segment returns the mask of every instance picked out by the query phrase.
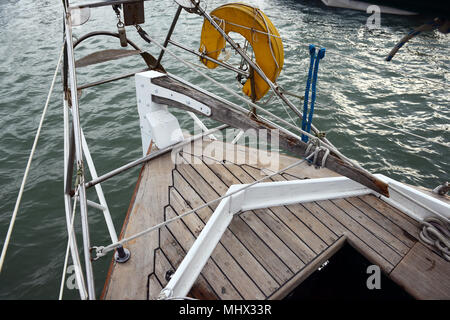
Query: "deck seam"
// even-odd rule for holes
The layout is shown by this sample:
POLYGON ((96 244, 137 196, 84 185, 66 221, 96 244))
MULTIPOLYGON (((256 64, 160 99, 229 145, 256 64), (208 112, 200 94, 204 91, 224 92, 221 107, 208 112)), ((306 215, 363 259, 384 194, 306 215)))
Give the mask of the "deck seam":
MULTIPOLYGON (((167 255, 162 248, 159 248, 159 249, 161 253, 165 258, 170 266, 174 271, 174 273, 177 269, 171 262, 168 257, 167 255)), ((213 292, 216 297, 220 300, 221 300, 220 296, 216 295, 215 291, 214 290, 208 281, 203 275, 204 274, 200 274, 198 278, 197 279, 201 277, 206 283, 213 292)), ((160 283, 163 289, 164 287, 160 281, 160 283)), ((159 279, 155 272, 155 276, 159 279)), ((155 251, 156 253, 156 250, 155 251)))
MULTIPOLYGON (((262 219, 252 210, 253 214, 269 229, 276 235, 295 256, 297 256, 301 262, 307 265, 308 261, 303 261, 301 257, 297 255, 285 241, 281 239, 271 227, 262 219)), ((271 212, 278 219, 273 221, 278 221, 282 224, 291 232, 307 247, 316 255, 318 253, 314 250, 302 239, 279 218, 270 208, 264 208, 267 210, 271 212)))
MULTIPOLYGON (((298 274, 303 270, 309 265, 313 263, 314 263, 314 261, 320 257, 320 255, 331 247, 338 241, 342 238, 345 237, 347 237, 343 234, 339 236, 338 237, 332 244, 328 245, 327 246, 327 247, 318 254, 302 268, 286 281, 285 284, 289 282, 291 280, 298 274)), ((269 296, 268 295, 268 299, 275 294, 278 290, 269 296)), ((281 290, 281 287, 280 288, 281 290)))
MULTIPOLYGON (((187 252, 180 243, 168 226, 166 226, 166 228, 171 235, 177 242, 179 246, 183 251, 185 256, 186 256, 187 252)), ((233 283, 231 283, 231 282, 225 274, 224 276, 230 284, 236 291, 243 301, 244 299, 240 292, 235 288, 233 283)), ((223 274, 223 271, 219 268, 214 260, 210 256, 211 261, 216 265, 220 272, 223 274)), ((213 289, 215 288, 211 287, 216 295, 217 295, 217 292, 213 289)), ((207 278, 204 274, 204 278, 207 279, 207 278)))
MULTIPOLYGON (((271 233, 275 235, 275 237, 279 239, 287 249, 293 253, 304 265, 306 263, 282 240, 272 229, 268 227, 266 223, 260 218, 256 214, 253 210, 249 210, 248 212, 250 212, 264 225, 269 229, 271 233)), ((295 273, 295 271, 290 268, 283 260, 280 256, 279 257, 273 249, 269 246, 267 242, 262 239, 258 234, 241 216, 242 212, 238 214, 239 218, 251 229, 262 242, 266 244, 269 248, 286 266, 291 272, 295 273)), ((224 185, 229 187, 214 171, 209 168, 207 164, 203 162, 208 168, 224 185)), ((227 168, 223 165, 222 165, 225 170, 226 170, 239 181, 240 181, 242 185, 242 181, 237 177, 227 168)), ((237 166, 239 165, 233 164, 237 166)), ((315 253, 313 249, 312 251, 315 253)))
MULTIPOLYGON (((206 277, 201 273, 199 276, 200 277, 204 278, 203 279, 208 285, 214 294, 215 296, 219 298, 219 300, 223 300, 222 299, 216 292, 206 277)), ((163 248, 160 248, 161 251, 166 258, 169 263, 176 272, 176 269, 178 269, 174 266, 168 257, 169 256, 165 253, 163 248)), ((177 240, 178 245, 184 253, 186 253, 179 243, 180 242, 176 239, 168 228, 166 228, 167 230, 175 240, 176 242, 177 240)))
POLYGON ((323 210, 328 215, 335 221, 344 229, 348 232, 352 234, 362 242, 378 256, 379 256, 384 260, 390 265, 393 266, 393 263, 392 263, 388 260, 380 253, 372 247, 363 239, 359 236, 350 230, 346 227, 330 213, 325 209, 317 202, 312 202, 315 204, 323 210))
POLYGON ((413 248, 419 241, 415 241, 417 242, 411 247, 410 247, 406 253, 399 262, 394 265, 392 269, 388 274, 390 275, 396 268, 407 256, 413 248))
MULTIPOLYGON (((301 257, 297 255, 293 249, 282 239, 280 237, 264 220, 259 217, 254 210, 249 210, 262 223, 287 247, 303 264, 307 263, 301 259, 301 257)), ((315 254, 317 254, 311 247, 292 230, 275 214, 271 208, 263 208, 270 211, 280 222, 283 225, 290 231, 303 243, 315 254)), ((233 175, 236 179, 237 180, 242 183, 242 181, 231 172, 224 166, 223 167, 229 171, 231 175, 233 175)), ((217 176, 217 173, 216 175, 223 183, 229 187, 221 178, 217 176)), ((215 174, 214 170, 209 169, 214 173, 215 174)), ((247 173, 249 176, 253 178, 250 174, 247 173)), ((246 172, 245 170, 241 168, 244 172, 246 172)), ((206 163, 204 165, 208 166, 206 163)), ((249 224, 246 221, 247 225, 249 224)), ((276 221, 275 218, 274 221, 276 221)))
MULTIPOLYGON (((311 210, 310 210, 301 203, 298 204, 301 206, 313 216, 314 216, 316 220, 317 220, 323 225, 338 238, 342 236, 336 233, 330 228, 326 225, 320 221, 320 219, 315 216, 311 210)), ((287 209, 295 216, 301 221, 303 221, 298 217, 286 206, 287 209)))
MULTIPOLYGON (((211 257, 210 258, 216 265, 220 271, 230 283, 242 299, 244 300, 243 296, 242 295, 228 277, 218 265, 215 260, 211 257)), ((178 163, 177 161, 172 171, 172 177, 173 179, 173 174, 175 170, 176 170, 183 179, 191 186, 190 183, 186 180, 182 173, 178 171, 178 163)), ((179 216, 177 211, 171 206, 171 201, 170 188, 168 188, 169 196, 169 205, 174 212, 179 216)), ((184 219, 180 219, 181 221, 189 231, 195 239, 197 239, 190 229, 183 220, 184 219)), ((180 192, 174 187, 176 186, 171 186, 179 193, 181 197, 185 200, 182 196, 180 192)), ((197 212, 193 212, 202 222, 203 220, 198 216, 197 212)), ((177 241, 179 243, 178 239, 174 236, 172 232, 170 232, 172 235, 177 241)), ((164 217, 166 217, 166 211, 164 208, 164 217)), ((201 198, 199 194, 198 196, 206 203, 203 198, 201 198)), ((215 211, 209 206, 208 206, 213 212, 215 211)), ((184 250, 182 246, 180 243, 180 247, 184 250)), ((195 190, 191 187, 191 188, 195 193, 195 190)), ((185 256, 187 254, 186 250, 185 252, 185 256)), ((264 296, 266 295, 261 291, 264 296)), ((175 180, 171 180, 174 185, 173 181, 175 180)), ((183 158, 182 154, 181 157, 183 158)), ((253 281, 251 278, 250 279, 253 281)))
MULTIPOLYGON (((299 217, 287 206, 285 205, 284 207, 297 219, 302 223, 324 242, 325 242, 326 245, 326 241, 318 234, 313 230, 299 217)), ((332 233, 339 239, 340 235, 336 234, 333 230, 323 223, 309 210, 304 206, 300 203, 297 204, 299 205, 311 214, 318 222, 321 225, 332 233)), ((281 177, 287 181, 290 181, 283 175, 288 175, 299 180, 306 180, 299 177, 297 177, 291 174, 285 173, 283 173, 278 175, 282 176, 281 177)), ((253 167, 253 168, 258 169, 258 168, 253 167)))
MULTIPOLYGON (((364 211, 357 207, 346 198, 344 198, 344 200, 357 210, 366 216, 366 217, 377 225, 395 238, 408 248, 410 248, 410 247, 394 234, 380 224, 365 213, 364 211)), ((400 252, 397 252, 402 256, 404 255, 400 252)), ((394 249, 397 251, 397 249, 393 248, 394 249)))
POLYGON ((165 286, 162 285, 162 283, 156 274, 155 271, 151 273, 148 275, 148 279, 147 296, 147 300, 150 300, 150 278, 153 274, 155 278, 163 289, 165 286))
MULTIPOLYGON (((396 252, 382 240, 378 237, 371 231, 369 230, 364 226, 347 213, 347 212, 337 205, 331 200, 326 200, 324 201, 329 201, 343 212, 344 212, 344 214, 361 226, 361 227, 372 235, 388 248, 401 258, 403 257, 396 252)), ((394 265, 393 261, 389 263, 392 265, 394 265)), ((318 204, 323 210, 323 207, 318 203, 318 204)), ((381 255, 381 252, 377 253, 381 255)), ((330 214, 327 210, 328 214, 332 215, 330 214)), ((352 232, 352 233, 356 235, 356 234, 352 232)), ((387 260, 385 256, 384 258, 387 260)), ((347 230, 349 229, 347 228, 346 228, 347 230)))
POLYGON ((372 231, 357 220, 348 213, 346 212, 344 208, 337 204, 332 200, 326 200, 329 201, 343 212, 352 220, 355 222, 372 235, 388 248, 401 258, 404 257, 399 253, 398 253, 396 249, 395 249, 388 243, 383 239, 379 236, 372 232, 372 231))
POLYGON ((386 219, 386 224, 390 224, 393 227, 398 230, 394 231, 390 231, 378 223, 385 230, 390 233, 405 245, 409 248, 413 247, 417 240, 416 238, 410 238, 413 236, 408 233, 407 235, 405 234, 406 230, 399 226, 393 221, 391 220, 386 216, 382 214, 374 208, 367 203, 363 201, 360 197, 351 197, 345 199, 355 206, 357 208, 358 208, 356 204, 354 204, 349 200, 347 199, 355 199, 351 201, 359 201, 368 206, 369 209, 374 211, 374 214, 378 215, 382 219, 386 219), (403 235, 403 239, 398 237, 399 232, 403 235), (408 244, 405 239, 406 237, 408 241, 412 242, 412 244, 408 244))
MULTIPOLYGON (((390 217, 371 205, 371 204, 366 201, 361 197, 356 197, 365 203, 374 210, 380 214, 385 217, 402 230, 406 233, 408 234, 408 236, 412 238, 416 241, 418 240, 418 238, 409 232, 400 225, 391 219, 390 217)), ((398 216, 405 220, 405 221, 410 224, 415 228, 419 228, 400 215, 394 210, 392 210, 393 213, 398 216)), ((377 200, 385 202, 381 199, 381 198, 374 196, 377 200)), ((384 204, 388 205, 393 208, 393 207, 386 203, 384 204)))

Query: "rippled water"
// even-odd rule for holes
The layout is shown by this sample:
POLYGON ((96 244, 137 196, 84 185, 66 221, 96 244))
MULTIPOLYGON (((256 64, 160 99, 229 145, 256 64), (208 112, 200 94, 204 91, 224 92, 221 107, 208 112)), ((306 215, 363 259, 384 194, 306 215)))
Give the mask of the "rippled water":
MULTIPOLYGON (((414 17, 381 16, 381 29, 371 31, 365 28, 367 13, 326 8, 317 1, 247 1, 258 5, 274 22, 284 40, 286 64, 278 82, 290 91, 303 94, 309 60, 307 46, 310 42, 327 48, 327 54, 320 67, 315 123, 344 154, 358 161, 373 172, 382 173, 404 182, 432 188, 449 177, 450 152, 448 148, 388 129, 375 122, 381 122, 444 143, 450 143, 449 78, 449 38, 439 33, 422 34, 403 47, 392 63, 384 63, 383 59, 397 41, 413 27, 424 21, 414 17)), ((0 238, 3 242, 54 69, 62 40, 62 9, 59 1, 3 0, 0 4, 0 137, 0 238)), ((61 86, 57 84, 32 167, 4 268, 0 278, 0 299, 57 299, 67 240, 63 202, 63 156, 61 86)), ((81 100, 81 121, 100 174, 141 156, 140 136, 133 78, 91 89, 84 90, 81 100)), ((103 186, 117 229, 121 226, 138 174, 137 168, 107 182, 103 186)), ((145 29, 162 42, 177 7, 171 1, 152 1, 147 7, 145 29)), ((142 68, 142 62, 137 59, 122 59, 107 65, 99 65, 79 70, 79 84, 142 68)), ((183 13, 173 39, 198 49, 202 19, 183 13)), ((96 29, 115 31, 115 16, 110 8, 92 10, 90 22, 74 30, 75 37, 96 29)), ((92 209, 90 219, 92 245, 103 245, 110 242, 102 215, 92 209)), ((162 63, 166 69, 208 89, 217 89, 166 55, 162 63)), ((77 57, 83 56, 95 49, 117 48, 117 41, 103 38, 89 40, 77 49, 77 57)), ((101 291, 110 260, 110 256, 94 263, 97 293, 101 291)), ((214 70, 210 74, 237 89, 231 72, 214 70)), ((128 36, 156 56, 158 51, 142 42, 130 27, 128 36)), ((285 111, 277 103, 267 108, 285 118, 285 111)), ((227 1, 206 1, 209 10, 227 1)), ((75 291, 66 290, 65 298, 78 298, 75 291)), ((178 51, 181 56, 198 63, 196 59, 178 51)), ((188 121, 180 114, 182 122, 188 121)))

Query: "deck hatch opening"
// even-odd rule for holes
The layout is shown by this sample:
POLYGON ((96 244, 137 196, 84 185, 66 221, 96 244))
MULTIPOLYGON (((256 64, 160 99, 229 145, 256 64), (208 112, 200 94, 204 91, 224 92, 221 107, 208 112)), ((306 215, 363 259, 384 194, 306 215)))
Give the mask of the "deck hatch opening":
POLYGON ((287 295, 283 300, 413 300, 411 296, 385 274, 381 270, 379 273, 379 280, 375 279, 377 271, 374 272, 375 265, 363 256, 347 242, 337 252, 328 259, 328 263, 324 264, 314 272, 287 295), (379 285, 379 289, 375 288, 379 285))

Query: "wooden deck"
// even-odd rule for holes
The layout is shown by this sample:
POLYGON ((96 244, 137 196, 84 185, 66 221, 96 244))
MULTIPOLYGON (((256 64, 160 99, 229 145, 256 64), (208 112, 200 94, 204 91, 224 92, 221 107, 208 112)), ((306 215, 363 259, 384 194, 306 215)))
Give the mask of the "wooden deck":
MULTIPOLYGON (((450 285, 449 264, 439 256, 418 242, 419 223, 372 195, 291 205, 244 212, 235 216, 202 271, 191 291, 189 296, 200 299, 280 299, 286 295, 341 247, 347 241, 373 263, 379 265, 381 269, 415 298, 450 298, 450 285)), ((170 153, 155 159, 143 166, 122 232, 121 237, 127 237, 141 230, 181 214, 225 194, 231 184, 249 183, 261 178, 269 169, 249 159, 253 151, 241 146, 222 144, 228 155, 232 149, 236 155, 244 155, 245 162, 219 157, 202 155, 201 151, 207 146, 223 143, 215 141, 205 141, 204 145, 191 151, 183 151, 177 154, 176 164, 172 161, 170 153)), ((170 274, 176 270, 218 204, 217 203, 172 223, 151 234, 127 244, 133 257, 125 264, 112 264, 102 297, 106 299, 156 299, 162 288, 167 284, 170 274)), ((271 179, 277 181, 332 176, 337 175, 327 169, 319 169, 303 164, 271 179)), ((280 155, 280 169, 298 159, 280 155)))

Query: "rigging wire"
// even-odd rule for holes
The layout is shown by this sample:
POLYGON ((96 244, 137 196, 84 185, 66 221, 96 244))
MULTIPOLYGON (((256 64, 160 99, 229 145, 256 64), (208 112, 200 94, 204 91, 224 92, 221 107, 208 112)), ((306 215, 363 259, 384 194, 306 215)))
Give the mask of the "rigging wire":
POLYGON ((26 167, 22 182, 11 219, 7 234, 4 243, 0 260, 0 271, 1 273, 5 258, 6 254, 9 244, 11 236, 17 216, 18 211, 30 169, 33 158, 38 142, 45 117, 47 111, 57 75, 62 59, 65 45, 63 45, 59 56, 57 64, 48 94, 47 98, 41 117, 39 125, 37 130, 32 148, 30 152, 29 158, 26 167))
POLYGON ((64 262, 63 271, 61 279, 61 282, 59 296, 58 300, 62 300, 64 289, 64 283, 67 271, 67 267, 69 254, 70 250, 70 243, 72 240, 72 236, 74 229, 74 219, 76 211, 76 207, 79 189, 81 189, 79 185, 74 196, 74 201, 72 213, 71 223, 70 228, 70 232, 68 236, 68 239, 64 262))
MULTIPOLYGON (((386 124, 370 119, 368 120, 372 122, 392 129, 410 135, 428 142, 437 144, 441 145, 445 147, 449 147, 449 145, 438 141, 435 141, 399 128, 393 127, 386 124)), ((364 63, 368 63, 374 66, 378 66, 386 68, 386 66, 380 63, 370 61, 366 61, 359 58, 354 57, 350 57, 342 54, 336 51, 332 51, 332 53, 350 60, 358 61, 364 63)), ((226 21, 226 23, 239 27, 246 29, 251 30, 255 32, 267 35, 270 37, 274 37, 282 39, 281 36, 278 36, 269 32, 265 32, 260 30, 249 28, 249 27, 226 21)), ((417 75, 412 76, 406 75, 409 77, 415 77, 429 81, 447 86, 448 84, 431 79, 427 78, 417 75)), ((295 125, 295 123, 286 107, 277 95, 277 99, 281 104, 284 110, 289 117, 291 122, 295 125)), ((283 41, 304 45, 300 42, 295 40, 286 39, 288 40, 283 39, 283 41)), ((288 92, 284 92, 286 94, 299 97, 288 92)), ((264 105, 268 103, 272 97, 271 97, 264 103, 264 105)))
MULTIPOLYGON (((360 62, 364 64, 369 64, 376 67, 381 67, 389 71, 393 71, 387 69, 387 65, 377 62, 366 60, 359 58, 343 54, 338 52, 339 51, 330 50, 331 55, 336 55, 341 57, 347 59, 360 62)), ((435 83, 440 85, 449 86, 450 84, 445 82, 440 81, 424 77, 416 74, 412 75, 403 72, 395 71, 407 77, 412 78, 418 78, 427 81, 435 83)), ((308 45, 297 40, 288 39, 284 39, 280 36, 275 35, 270 33, 259 30, 252 30, 255 32, 282 39, 285 43, 286 42, 299 45, 308 45)), ((246 26, 226 21, 227 23, 235 26, 250 30, 252 29, 246 26)))
MULTIPOLYGON (((297 126, 295 126, 266 110, 260 106, 253 103, 249 101, 245 98, 234 91, 230 89, 213 78, 207 75, 201 71, 191 66, 188 62, 183 59, 179 57, 167 48, 164 47, 159 43, 145 33, 146 40, 152 43, 157 45, 160 49, 164 50, 170 55, 177 60, 184 64, 193 71, 205 78, 232 95, 253 107, 254 107, 276 120, 279 121, 292 129, 304 134, 313 139, 317 139, 317 137, 303 130, 297 126)), ((335 153, 340 153, 337 149, 331 145, 323 141, 320 142, 327 147, 335 153)), ((146 32, 139 27, 141 33, 146 32)), ((234 107, 240 109, 241 107, 234 105, 234 107)), ((231 102, 225 101, 229 104, 231 102)))
MULTIPOLYGON (((410 135, 428 142, 437 144, 441 145, 445 147, 449 147, 449 145, 441 142, 432 140, 415 134, 402 129, 390 126, 386 124, 370 119, 368 120, 372 122, 392 129, 410 135)), ((253 29, 249 27, 231 22, 228 21, 225 23, 253 31, 259 33, 267 35, 269 38, 273 37, 281 39, 286 42, 302 45, 305 44, 295 40, 287 39, 282 39, 282 37, 269 32, 265 32, 261 30, 253 29)), ((345 58, 363 63, 367 63, 373 66, 386 68, 386 65, 376 62, 370 61, 366 61, 359 58, 348 56, 332 50, 331 53, 345 58)), ((449 84, 420 76, 418 75, 407 75, 402 73, 408 77, 414 77, 429 81, 446 86, 450 85, 449 84)), ((295 122, 292 118, 289 112, 278 96, 277 99, 283 107, 285 112, 289 116, 291 123, 295 124, 295 122)), ((300 98, 299 96, 283 90, 285 95, 291 95, 300 98)), ((263 105, 268 103, 272 97, 271 95, 263 105)), ((198 65, 185 61, 189 64, 198 66, 198 65)))

